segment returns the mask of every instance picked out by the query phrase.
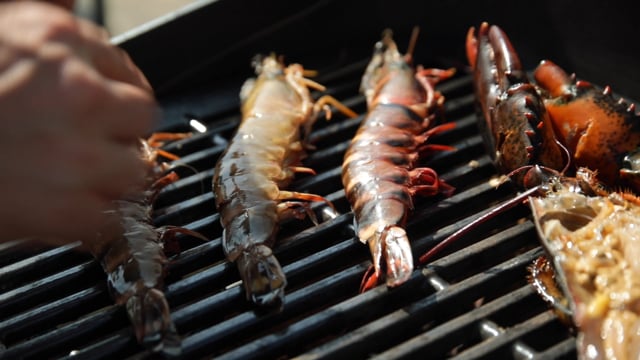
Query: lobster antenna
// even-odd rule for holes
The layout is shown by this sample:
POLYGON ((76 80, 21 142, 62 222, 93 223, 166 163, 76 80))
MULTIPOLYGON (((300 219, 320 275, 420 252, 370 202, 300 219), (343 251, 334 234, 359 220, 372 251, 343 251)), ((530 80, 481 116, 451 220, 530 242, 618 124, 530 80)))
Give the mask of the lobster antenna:
POLYGON ((565 174, 566 172, 569 168, 571 164, 571 155, 567 147, 562 144, 559 140, 555 139, 556 144, 562 149, 564 154, 566 157, 567 161, 564 167, 561 172, 561 174, 565 174))
POLYGON ((446 238, 422 255, 419 259, 419 264, 424 264, 442 251, 443 249, 452 244, 487 220, 491 219, 499 214, 520 204, 530 196, 534 194, 540 190, 540 186, 536 186, 520 194, 515 197, 497 205, 488 212, 475 219, 458 230, 446 238))
POLYGON ((419 30, 420 30, 418 26, 414 26, 408 46, 407 53, 406 51, 405 57, 407 62, 411 62, 417 41, 418 36, 419 34, 419 30))

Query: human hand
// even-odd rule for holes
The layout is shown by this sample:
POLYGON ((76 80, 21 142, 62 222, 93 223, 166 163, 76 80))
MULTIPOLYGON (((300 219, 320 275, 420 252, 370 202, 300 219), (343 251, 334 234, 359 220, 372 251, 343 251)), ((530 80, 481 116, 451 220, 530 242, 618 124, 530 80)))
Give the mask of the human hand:
POLYGON ((0 151, 4 157, 0 164, 0 227, 0 241, 23 237, 37 237, 53 244, 92 239, 104 220, 101 212, 110 208, 112 200, 142 183, 144 178, 144 164, 137 154, 137 139, 149 131, 158 111, 149 83, 124 51, 110 44, 107 32, 87 21, 77 18, 61 7, 40 2, 20 1, 0 3, 0 151))
MULTIPOLYGON (((56 4, 72 12, 75 4, 75 0, 40 0, 52 4, 56 4)), ((0 0, 0 2, 19 1, 34 1, 32 0, 0 0)))

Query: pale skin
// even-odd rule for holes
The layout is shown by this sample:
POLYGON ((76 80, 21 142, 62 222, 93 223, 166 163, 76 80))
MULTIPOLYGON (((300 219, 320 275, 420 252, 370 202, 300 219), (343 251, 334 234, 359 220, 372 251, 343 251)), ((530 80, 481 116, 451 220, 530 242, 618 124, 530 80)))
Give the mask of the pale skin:
POLYGON ((48 244, 58 245, 75 241, 91 241, 104 221, 102 212, 110 208, 111 202, 142 183, 145 169, 136 152, 136 139, 147 134, 160 113, 148 81, 124 51, 110 44, 107 32, 99 26, 73 16, 69 10, 74 1, 60 0, 47 2, 25 1, 0 1, 0 152, 3 156, 0 162, 0 242, 21 238, 34 238, 48 244))

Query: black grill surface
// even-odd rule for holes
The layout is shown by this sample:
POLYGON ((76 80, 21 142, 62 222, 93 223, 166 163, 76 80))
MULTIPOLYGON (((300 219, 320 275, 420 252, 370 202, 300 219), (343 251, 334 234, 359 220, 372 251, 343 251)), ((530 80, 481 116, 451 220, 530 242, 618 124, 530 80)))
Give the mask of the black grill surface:
MULTIPOLYGON (((347 119, 337 116, 329 122, 319 121, 311 137, 316 148, 304 162, 318 172, 317 176, 299 175, 292 186, 294 190, 320 194, 333 202, 341 215, 316 225, 309 221, 291 221, 282 225, 275 251, 289 279, 284 310, 277 314, 256 314, 244 298, 236 268, 225 260, 221 247, 221 229, 210 189, 213 167, 240 120, 237 111, 221 111, 198 119, 208 126, 208 132, 168 145, 166 149, 181 156, 174 164, 182 179, 164 190, 156 203, 155 223, 178 225, 202 232, 211 240, 207 243, 180 236, 181 252, 171 257, 167 279, 166 293, 177 329, 182 336, 185 358, 218 357, 232 359, 263 358, 414 358, 455 356, 473 358, 575 357, 574 338, 527 283, 527 268, 541 252, 525 206, 521 206, 486 223, 449 250, 449 254, 416 271, 407 283, 393 290, 382 286, 360 295, 357 291, 361 277, 370 263, 368 249, 354 237, 351 215, 340 181, 341 158, 362 117, 347 119)), ((124 309, 111 303, 101 268, 91 257, 73 250, 73 246, 25 250, 18 242, 1 245, 0 254, 0 334, 4 348, 2 357, 141 358, 152 357, 137 345, 124 309)), ((509 198, 515 193, 508 185, 497 189, 489 181, 496 174, 477 131, 470 76, 461 74, 437 87, 446 97, 446 118, 458 127, 433 138, 432 142, 453 145, 457 151, 439 153, 423 161, 457 189, 453 197, 418 198, 407 228, 416 257, 493 205, 509 198)), ((318 77, 331 93, 362 114, 365 104, 357 89, 367 58, 318 77)))

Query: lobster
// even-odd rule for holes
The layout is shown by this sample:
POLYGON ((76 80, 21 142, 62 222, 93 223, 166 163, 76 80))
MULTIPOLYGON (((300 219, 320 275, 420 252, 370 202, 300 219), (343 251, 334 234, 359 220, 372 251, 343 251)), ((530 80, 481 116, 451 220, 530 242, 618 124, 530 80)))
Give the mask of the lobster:
POLYGON ((640 120, 634 105, 615 98, 609 85, 601 90, 585 80, 576 80, 575 74, 569 75, 561 68, 549 60, 543 60, 534 71, 535 84, 529 82, 518 57, 506 34, 498 27, 483 23, 480 27, 476 38, 473 27, 468 31, 466 48, 470 64, 474 70, 475 91, 488 128, 485 134, 492 134, 487 142, 494 149, 495 159, 501 169, 508 172, 529 164, 537 164, 560 170, 564 164, 572 163, 575 168, 585 167, 597 172, 599 180, 610 186, 622 186, 621 180, 633 178, 637 171, 632 165, 636 157, 635 151, 640 145, 640 120), (559 146, 565 148, 571 159, 563 160, 559 146))
POLYGON ((455 69, 448 70, 415 68, 411 65, 413 45, 417 35, 416 28, 407 54, 403 55, 398 51, 390 30, 385 30, 381 41, 376 43, 373 56, 362 78, 361 89, 366 98, 368 112, 345 154, 342 169, 342 180, 347 198, 354 212, 358 238, 369 246, 373 262, 362 280, 361 291, 370 289, 383 279, 382 273, 386 268, 386 285, 392 287, 404 283, 413 271, 413 255, 404 226, 409 213, 413 208, 412 195, 419 194, 427 196, 440 193, 451 194, 453 187, 441 180, 432 168, 416 166, 421 154, 437 150, 450 150, 450 147, 426 143, 432 135, 453 128, 453 123, 434 126, 445 98, 433 88, 435 84, 452 76, 455 69))
POLYGON ((424 263, 447 245, 467 232, 478 223, 516 204, 536 192, 534 188, 540 181, 540 169, 549 173, 541 178, 547 178, 560 172, 565 176, 572 176, 577 168, 587 168, 596 172, 599 180, 609 187, 618 188, 627 187, 640 192, 640 154, 637 150, 640 146, 640 120, 633 104, 629 104, 622 98, 616 100, 609 85, 601 90, 587 81, 577 80, 575 74, 569 75, 561 68, 549 60, 543 60, 534 71, 535 83, 530 81, 507 35, 497 26, 484 22, 479 28, 476 36, 474 26, 467 32, 466 49, 468 60, 473 70, 473 81, 477 107, 482 115, 478 123, 485 144, 500 173, 509 175, 519 185, 530 190, 458 231, 421 256, 420 262, 424 263), (536 171, 526 172, 534 167, 536 171))
POLYGON ((245 289, 246 297, 261 309, 281 309, 284 301, 284 290, 287 284, 286 277, 272 250, 279 223, 285 219, 310 217, 315 223, 315 216, 309 205, 309 201, 320 201, 332 206, 330 202, 319 195, 290 191, 284 189, 292 180, 296 172, 314 173, 312 169, 300 166, 307 149, 311 148, 307 138, 312 126, 323 109, 330 118, 329 103, 350 117, 357 117, 355 113, 330 96, 325 95, 314 102, 308 88, 324 90, 323 86, 304 77, 305 69, 299 64, 291 64, 285 67, 282 60, 273 54, 253 63, 258 77, 247 80, 241 90, 242 120, 238 129, 225 151, 218 160, 214 173, 212 187, 223 230, 223 249, 228 260, 236 263, 245 289))
POLYGON ((570 318, 579 331, 578 342, 581 357, 588 359, 619 356, 637 358, 640 347, 634 337, 640 318, 633 308, 637 285, 632 278, 638 251, 632 228, 640 224, 640 201, 633 193, 608 190, 627 186, 638 192, 637 170, 640 123, 634 105, 614 98, 610 86, 600 89, 567 73, 549 60, 542 61, 534 72, 535 83, 529 81, 517 55, 506 34, 498 27, 482 23, 476 36, 473 26, 467 34, 467 54, 474 73, 474 90, 481 118, 480 127, 498 169, 527 190, 494 208, 485 215, 457 231, 419 258, 422 264, 484 220, 525 201, 530 204, 536 226, 548 256, 538 259, 532 267, 530 280, 538 292, 559 310, 562 318, 570 318), (603 290, 617 278, 622 282, 616 293, 603 290), (617 296, 631 299, 629 304, 611 298, 617 296), (607 239, 597 246, 592 242, 593 238, 607 239), (630 265, 611 260, 623 257, 630 265), (610 267, 608 263, 619 263, 610 267))

